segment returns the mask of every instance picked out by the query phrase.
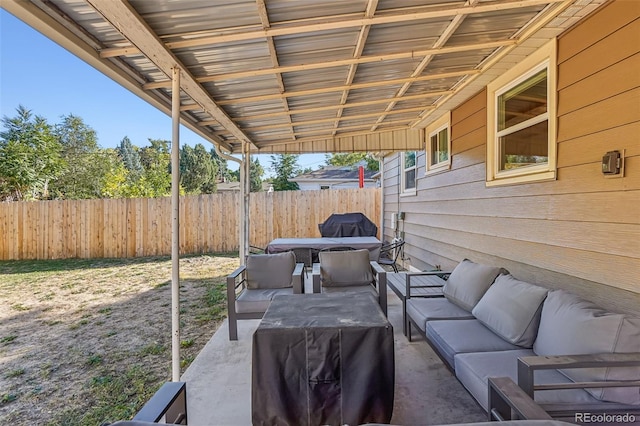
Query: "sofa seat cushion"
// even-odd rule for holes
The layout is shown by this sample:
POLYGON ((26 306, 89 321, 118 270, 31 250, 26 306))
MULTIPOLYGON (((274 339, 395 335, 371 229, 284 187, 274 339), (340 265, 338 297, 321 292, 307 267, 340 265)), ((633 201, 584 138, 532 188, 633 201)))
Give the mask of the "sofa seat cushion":
MULTIPOLYGON (((549 293, 543 305, 542 314, 537 338, 532 349, 538 355, 562 355, 635 352, 640 352, 640 318, 635 318, 627 315, 608 312, 589 302, 581 299, 577 296, 563 290, 557 290, 549 293)), ((613 380, 625 380, 629 381, 640 380, 640 367, 624 367, 622 368, 602 368, 564 369, 560 371, 574 381, 587 382, 613 380)), ((591 388, 587 391, 600 400, 628 404, 640 404, 640 387, 627 387, 625 388, 591 388)))
POLYGON ((450 302, 444 298, 413 298, 406 301, 406 311, 408 316, 412 319, 422 332, 425 332, 426 322, 432 320, 474 319, 473 315, 469 312, 450 302))
POLYGON ((244 289, 236 299, 235 304, 237 314, 238 313, 264 313, 270 305, 272 299, 277 295, 289 295, 293 294, 291 288, 282 288, 280 289, 244 289))
MULTIPOLYGON (((519 357, 536 355, 529 348, 509 351, 459 354, 455 356, 455 372, 458 379, 485 410, 488 410, 488 377, 508 377, 517 383, 517 361, 519 357)), ((578 404, 590 405, 599 402, 583 389, 569 389, 567 390, 555 390, 537 391, 534 399, 541 405, 552 403, 556 409, 563 405, 568 406, 578 404)), ((538 384, 561 383, 572 383, 569 379, 556 370, 539 370, 534 373, 534 382, 538 384)))
POLYGON ((443 291, 444 295, 449 301, 470 312, 481 298, 494 281, 499 274, 508 272, 502 268, 475 263, 467 259, 463 259, 454 269, 443 287, 443 291))
POLYGON ((438 352, 449 365, 454 369, 454 356, 461 353, 505 351, 519 349, 519 347, 507 342, 480 323, 477 319, 468 319, 466 320, 442 320, 428 321, 426 324, 426 335, 428 339, 436 348, 438 352))
POLYGON ((527 348, 531 348, 536 337, 543 303, 548 293, 548 289, 520 281, 509 275, 499 275, 494 282, 474 308, 472 312, 475 317, 487 327, 510 343, 527 348))

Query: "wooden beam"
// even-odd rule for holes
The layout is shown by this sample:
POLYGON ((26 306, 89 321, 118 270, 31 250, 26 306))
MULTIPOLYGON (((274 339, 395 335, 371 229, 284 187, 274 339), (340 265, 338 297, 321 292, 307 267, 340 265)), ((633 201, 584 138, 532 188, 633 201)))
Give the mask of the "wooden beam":
MULTIPOLYGON (((201 77, 196 80, 200 83, 203 83, 245 78, 282 73, 303 71, 360 64, 402 59, 409 59, 421 56, 454 53, 485 49, 493 49, 508 46, 512 46, 516 44, 516 40, 505 40, 490 42, 477 43, 448 47, 444 47, 419 51, 409 51, 392 54, 364 56, 359 58, 355 58, 331 61, 325 61, 313 63, 267 68, 201 77)), ((160 81, 147 84, 143 87, 146 89, 152 89, 164 87, 171 82, 165 81, 160 81)))
MULTIPOLYGON (((245 127, 245 131, 261 131, 279 128, 295 126, 294 127, 324 123, 337 122, 348 120, 356 120, 364 118, 378 117, 382 113, 378 112, 373 113, 359 114, 358 115, 350 116, 332 117, 328 118, 311 120, 289 123, 280 123, 253 127, 249 126, 245 127)), ((424 111, 426 107, 414 107, 400 110, 395 110, 386 112, 388 115, 424 111)), ((200 125, 206 125, 206 122, 201 122, 200 125)))
POLYGON ((404 59, 410 59, 421 56, 455 53, 486 49, 492 49, 516 44, 516 40, 508 39, 490 42, 473 43, 447 47, 443 47, 424 50, 400 52, 391 54, 363 56, 359 58, 352 58, 348 59, 301 64, 236 72, 203 77, 197 78, 200 83, 224 81, 225 80, 237 79, 282 73, 296 72, 336 67, 347 66, 354 64, 362 64, 404 59))
MULTIPOLYGON (((217 101, 219 106, 245 103, 252 103, 270 100, 276 100, 285 97, 303 96, 357 89, 366 88, 379 87, 400 84, 410 81, 414 82, 448 78, 461 77, 468 75, 474 75, 481 72, 476 69, 468 69, 459 71, 432 74, 416 77, 411 77, 387 80, 380 80, 371 82, 337 86, 331 86, 324 88, 302 90, 300 91, 291 91, 283 93, 253 96, 251 97, 217 101)), ((147 90, 162 88, 166 86, 166 81, 146 83, 143 88, 147 90)))
MULTIPOLYGON (((470 84, 480 75, 488 70, 506 56, 514 49, 554 19, 561 13, 573 4, 573 0, 563 0, 551 5, 539 13, 520 29, 514 37, 517 43, 513 45, 500 48, 479 65, 479 74, 467 76, 464 80, 456 89, 456 94, 470 84)), ((424 127, 430 118, 430 115, 437 110, 427 111, 411 124, 411 128, 420 127, 424 127)), ((438 105, 443 105, 455 95, 455 93, 443 98, 438 105)))
MULTIPOLYGON (((263 28, 267 29, 271 27, 268 16, 268 12, 264 0, 255 0, 258 8, 258 12, 263 28)), ((268 36, 267 41, 268 47, 273 67, 275 68, 279 67, 279 61, 274 41, 272 36, 268 36)), ((284 82, 281 74, 277 73, 276 76, 279 88, 281 93, 286 91, 284 82)), ((289 112, 289 104, 287 98, 282 98, 283 109, 285 113, 289 112)), ((291 115, 287 115, 289 123, 291 125, 291 115)), ((295 140, 295 135, 291 138, 295 140)))
MULTIPOLYGON (((402 102, 404 101, 417 100, 443 96, 453 93, 453 91, 449 90, 448 91, 426 92, 421 94, 392 98, 377 99, 369 101, 365 101, 349 103, 342 105, 330 105, 326 106, 292 110, 285 112, 281 111, 277 112, 251 115, 245 115, 240 117, 234 118, 234 121, 238 122, 255 120, 268 118, 281 117, 288 115, 293 115, 313 113, 317 112, 334 110, 340 108, 345 108, 343 109, 387 103, 394 100, 402 102)), ((430 108, 430 106, 425 106, 424 109, 430 108)))
MULTIPOLYGON (((354 50, 353 57, 357 59, 361 57, 371 28, 369 25, 365 25, 360 30, 357 42, 354 50)), ((378 0, 369 0, 365 12, 365 17, 370 18, 374 16, 378 4, 378 0)), ((345 85, 350 86, 353 82, 359 64, 350 65, 348 74, 346 80, 345 85)), ((343 91, 340 102, 340 106, 346 104, 349 96, 350 89, 348 89, 343 91)), ((337 119, 334 124, 335 130, 333 134, 336 134, 339 123, 339 119, 343 113, 343 108, 339 108, 336 114, 337 119)))
MULTIPOLYGON (((425 8, 423 11, 409 12, 402 8, 393 10, 383 15, 351 19, 337 18, 330 16, 319 17, 313 21, 295 22, 281 22, 276 26, 259 30, 248 29, 247 31, 238 30, 234 32, 228 31, 224 34, 195 38, 165 43, 170 50, 250 40, 261 39, 286 35, 292 35, 374 25, 398 23, 462 15, 477 14, 522 8, 559 2, 564 0, 496 0, 473 6, 466 5, 453 7, 446 5, 440 5, 425 8)), ((101 53, 102 57, 120 56, 123 52, 124 47, 110 49, 104 49, 101 53)), ((222 28, 219 32, 226 32, 222 28)))
POLYGON ((182 69, 181 89, 197 103, 201 105, 204 111, 226 128, 241 142, 253 143, 249 138, 216 103, 188 71, 186 67, 170 52, 147 24, 137 13, 129 3, 122 0, 86 0, 110 24, 142 52, 145 52, 145 56, 162 72, 171 77, 173 68, 178 67, 182 69))
MULTIPOLYGON (((466 15, 456 15, 451 21, 433 45, 433 48, 440 48, 445 45, 448 40, 454 33, 465 19, 466 15)), ((426 55, 413 71, 411 77, 419 76, 433 59, 434 55, 426 55)), ((414 82, 407 82, 396 92, 396 97, 402 97, 414 82)), ((479 0, 467 0, 464 6, 475 6, 479 0)), ((371 130, 375 131, 377 124, 382 122, 386 116, 386 114, 380 116, 376 124, 371 130)), ((390 111, 395 107, 396 101, 390 102, 385 111, 390 111)))

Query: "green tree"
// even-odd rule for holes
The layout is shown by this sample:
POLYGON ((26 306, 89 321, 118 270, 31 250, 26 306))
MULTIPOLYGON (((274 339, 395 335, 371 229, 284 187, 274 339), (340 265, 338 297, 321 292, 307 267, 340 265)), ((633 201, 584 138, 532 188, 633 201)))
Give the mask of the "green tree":
POLYGON ((12 118, 4 116, 2 120, 4 131, 0 132, 0 199, 8 200, 41 199, 47 196, 49 183, 59 175, 65 165, 60 155, 61 146, 54 134, 52 128, 43 117, 32 115, 31 111, 20 105, 17 109, 17 116, 12 118))
POLYGON ((134 181, 140 178, 140 177, 144 171, 137 148, 131 142, 129 138, 125 136, 120 143, 120 144, 116 149, 118 154, 122 159, 124 166, 129 172, 129 178, 134 181))
POLYGON ((263 180, 262 178, 264 174, 264 169, 257 158, 251 160, 250 169, 250 192, 257 192, 262 191, 262 184, 263 180))
POLYGON ((61 154, 66 166, 57 179, 52 182, 50 190, 52 197, 66 199, 83 199, 101 197, 103 184, 111 165, 106 153, 101 150, 97 142, 96 132, 79 117, 71 114, 62 118, 62 122, 55 126, 54 132, 62 147, 61 154))
POLYGON ((104 149, 100 151, 100 160, 105 170, 104 176, 102 178, 100 194, 100 198, 123 198, 136 196, 136 182, 131 183, 129 180, 129 171, 125 166, 119 154, 116 149, 104 149))
POLYGON ((290 182, 289 179, 295 176, 299 173, 299 168, 297 164, 298 155, 290 154, 271 155, 271 167, 273 168, 275 175, 272 181, 274 190, 277 191, 294 190, 298 190, 300 186, 295 182, 290 182))
POLYGON ((327 164, 334 166, 353 166, 363 161, 366 163, 366 169, 372 171, 379 171, 379 161, 372 156, 371 154, 367 153, 360 152, 358 153, 339 153, 327 155, 326 158, 327 164))
POLYGON ((219 155, 215 147, 213 147, 210 152, 210 155, 214 162, 217 166, 217 180, 223 182, 235 181, 239 180, 237 176, 232 171, 228 169, 227 164, 227 160, 219 155))
POLYGON ((181 184, 186 192, 194 194, 215 192, 216 186, 216 178, 217 166, 202 144, 198 144, 193 148, 187 145, 183 146, 180 153, 180 164, 181 184))
POLYGON ((136 186, 135 196, 142 197, 159 197, 171 195, 171 173, 170 169, 171 157, 169 147, 170 142, 165 140, 149 139, 150 145, 140 149, 140 158, 144 171, 136 186))
MULTIPOLYGON (((259 162, 260 161, 256 158, 250 161, 250 192, 257 192, 262 191, 262 184, 263 180, 262 178, 264 174, 264 169, 259 162)), ((240 169, 233 171, 228 171, 231 177, 231 181, 240 181, 240 169)))

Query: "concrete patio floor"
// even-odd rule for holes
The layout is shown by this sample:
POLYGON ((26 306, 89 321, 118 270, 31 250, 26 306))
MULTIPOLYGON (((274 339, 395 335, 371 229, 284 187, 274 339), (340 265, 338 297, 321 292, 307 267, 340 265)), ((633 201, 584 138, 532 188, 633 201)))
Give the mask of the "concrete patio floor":
MULTIPOLYGON (((388 317, 394 328, 396 374, 394 408, 392 425, 432 425, 486 421, 486 415, 426 343, 418 335, 410 344, 402 333, 402 310, 400 300, 389 290, 388 298, 389 302, 388 317)), ((189 426, 218 426, 251 425, 251 347, 252 335, 259 323, 259 319, 238 321, 239 341, 228 341, 228 324, 226 320, 181 377, 187 384, 189 426)))

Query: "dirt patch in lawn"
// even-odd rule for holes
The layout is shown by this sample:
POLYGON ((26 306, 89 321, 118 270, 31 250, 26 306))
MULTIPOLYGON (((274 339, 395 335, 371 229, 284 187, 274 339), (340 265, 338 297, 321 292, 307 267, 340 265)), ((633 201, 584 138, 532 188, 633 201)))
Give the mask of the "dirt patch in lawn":
MULTIPOLYGON (((96 425, 131 418, 163 382, 171 379, 171 296, 170 292, 171 262, 168 258, 127 259, 38 261, 0 262, 0 423, 19 425, 50 424, 96 425)), ((207 255, 182 259, 180 263, 181 285, 181 354, 183 371, 212 336, 226 315, 225 277, 239 265, 237 255, 207 255)))

